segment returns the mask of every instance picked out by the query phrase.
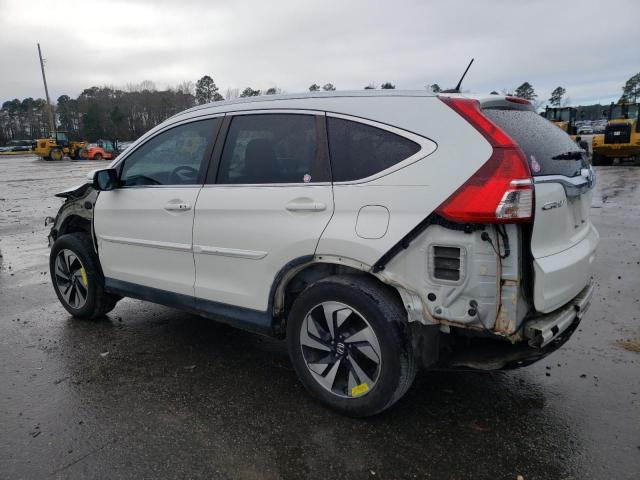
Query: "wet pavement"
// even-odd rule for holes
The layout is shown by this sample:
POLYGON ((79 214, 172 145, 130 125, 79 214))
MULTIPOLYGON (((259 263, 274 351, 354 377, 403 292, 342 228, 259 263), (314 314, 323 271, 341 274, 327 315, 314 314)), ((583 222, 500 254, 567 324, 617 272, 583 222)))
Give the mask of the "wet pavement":
POLYGON ((86 162, 45 162, 29 156, 0 158, 0 468, 0 478, 238 478, 242 479, 357 478, 497 479, 640 479, 640 174, 640 168, 624 166, 598 168, 598 191, 592 212, 601 237, 596 277, 597 291, 590 311, 569 343, 545 360, 518 371, 491 373, 455 372, 420 373, 406 397, 383 415, 358 421, 329 412, 310 398, 296 380, 283 343, 244 332, 175 310, 134 300, 122 300, 106 320, 91 322, 72 319, 58 302, 49 282, 45 216, 54 215, 61 201, 52 194, 83 181, 86 172, 107 163, 86 162))

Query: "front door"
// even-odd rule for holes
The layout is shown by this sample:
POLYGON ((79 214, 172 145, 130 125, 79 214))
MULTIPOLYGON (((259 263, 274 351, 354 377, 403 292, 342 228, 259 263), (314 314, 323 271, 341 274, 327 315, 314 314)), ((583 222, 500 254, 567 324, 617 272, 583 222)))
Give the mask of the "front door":
POLYGON ((107 281, 128 288, 132 287, 123 283, 152 288, 192 297, 195 275, 192 247, 192 234, 194 210, 198 194, 201 189, 217 129, 221 122, 220 117, 182 124, 163 131, 150 139, 124 158, 118 165, 121 186, 115 190, 100 192, 95 206, 94 227, 98 243, 99 258, 107 281))
POLYGON ((319 239, 333 212, 333 200, 323 115, 287 112, 283 113, 245 113, 232 116, 221 155, 217 175, 204 186, 197 201, 194 228, 194 255, 196 267, 195 302, 204 309, 213 305, 209 302, 243 307, 261 312, 267 311, 271 286, 278 272, 290 262, 313 255, 319 239))

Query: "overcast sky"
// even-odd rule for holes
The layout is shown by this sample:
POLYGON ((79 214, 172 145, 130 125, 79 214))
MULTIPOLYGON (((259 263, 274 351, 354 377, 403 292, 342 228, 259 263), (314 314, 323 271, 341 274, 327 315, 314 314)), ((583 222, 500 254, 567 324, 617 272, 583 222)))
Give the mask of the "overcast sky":
POLYGON ((271 0, 267 1, 167 0, 94 1, 90 0, 0 0, 0 102, 17 97, 44 97, 36 44, 40 42, 46 62, 46 71, 52 100, 65 93, 75 98, 83 89, 95 85, 119 86, 151 79, 161 89, 210 74, 224 94, 227 87, 264 89, 276 86, 289 93, 306 90, 310 84, 331 82, 340 90, 360 89, 370 83, 392 82, 400 89, 420 89, 435 82, 446 88, 453 86, 471 57, 476 59, 462 88, 475 92, 511 89, 528 80, 542 99, 547 99, 553 87, 564 85, 573 105, 618 99, 625 81, 640 70, 640 0, 536 0, 436 1, 271 0))

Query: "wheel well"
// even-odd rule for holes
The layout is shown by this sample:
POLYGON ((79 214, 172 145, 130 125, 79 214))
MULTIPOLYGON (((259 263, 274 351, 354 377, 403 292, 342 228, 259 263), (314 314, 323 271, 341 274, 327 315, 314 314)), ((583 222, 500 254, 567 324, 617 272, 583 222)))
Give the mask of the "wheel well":
POLYGON ((303 267, 295 273, 292 277, 283 279, 283 282, 276 291, 276 297, 274 303, 275 316, 281 318, 279 332, 283 337, 286 330, 286 319, 293 303, 298 295, 306 288, 310 285, 324 278, 336 275, 358 275, 372 279, 381 286, 391 292, 396 299, 400 302, 400 305, 404 305, 400 295, 396 289, 391 286, 386 284, 369 272, 360 269, 345 265, 333 263, 322 263, 314 262, 303 267))
POLYGON ((65 219, 58 230, 58 236, 66 234, 80 232, 91 233, 91 224, 89 220, 85 218, 81 217, 77 215, 72 215, 65 219))

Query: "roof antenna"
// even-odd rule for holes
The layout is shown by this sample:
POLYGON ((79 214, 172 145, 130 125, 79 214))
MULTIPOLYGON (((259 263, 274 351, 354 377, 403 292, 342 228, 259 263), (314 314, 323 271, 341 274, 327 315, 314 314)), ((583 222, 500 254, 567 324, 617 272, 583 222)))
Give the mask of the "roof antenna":
POLYGON ((444 90, 442 93, 460 93, 461 84, 473 62, 474 62, 474 58, 472 58, 461 77, 458 83, 455 88, 451 89, 444 90))

